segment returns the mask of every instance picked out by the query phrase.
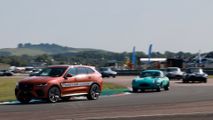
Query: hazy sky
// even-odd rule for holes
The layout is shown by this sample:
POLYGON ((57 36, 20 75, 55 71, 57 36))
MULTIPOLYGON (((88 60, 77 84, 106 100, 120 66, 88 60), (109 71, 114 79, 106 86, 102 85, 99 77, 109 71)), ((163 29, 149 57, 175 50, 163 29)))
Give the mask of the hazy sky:
POLYGON ((153 43, 153 50, 163 52, 168 50, 175 52, 179 51, 192 52, 194 53, 200 50, 203 52, 213 51, 213 0, 0 0, 0 48, 16 47, 18 43, 25 43, 29 42, 37 44, 40 43, 54 43, 66 46, 80 48, 92 48, 103 49, 117 52, 132 51, 133 46, 136 46, 136 50, 146 52, 150 43, 153 43))

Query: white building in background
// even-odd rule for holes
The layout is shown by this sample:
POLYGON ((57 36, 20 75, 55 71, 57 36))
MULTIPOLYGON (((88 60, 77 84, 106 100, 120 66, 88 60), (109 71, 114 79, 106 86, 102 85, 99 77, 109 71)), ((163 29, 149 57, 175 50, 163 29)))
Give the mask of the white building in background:
POLYGON ((150 62, 148 61, 153 62, 166 62, 167 60, 167 58, 149 58, 151 59, 147 58, 140 58, 140 61, 143 62, 150 62))
POLYGON ((145 69, 150 68, 156 68, 160 69, 161 68, 165 68, 166 66, 167 58, 140 58, 140 62, 142 63, 142 67, 145 69))

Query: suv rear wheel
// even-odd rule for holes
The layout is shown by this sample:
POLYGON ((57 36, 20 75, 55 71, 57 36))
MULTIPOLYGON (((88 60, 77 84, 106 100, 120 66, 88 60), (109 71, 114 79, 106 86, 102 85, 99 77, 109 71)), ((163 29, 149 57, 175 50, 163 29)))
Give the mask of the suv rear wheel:
POLYGON ((90 88, 89 93, 88 91, 87 99, 90 100, 94 100, 98 99, 98 98, 100 94, 100 88, 97 84, 93 84, 90 88))

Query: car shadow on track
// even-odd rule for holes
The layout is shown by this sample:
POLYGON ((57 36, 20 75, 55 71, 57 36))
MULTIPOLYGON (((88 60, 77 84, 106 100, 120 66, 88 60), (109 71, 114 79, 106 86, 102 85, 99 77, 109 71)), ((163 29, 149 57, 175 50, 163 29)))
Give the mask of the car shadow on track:
POLYGON ((69 99, 71 100, 62 101, 62 100, 55 103, 51 103, 45 100, 33 100, 29 103, 25 104, 18 102, 18 101, 6 102, 3 104, 0 105, 31 105, 46 104, 55 104, 66 103, 73 102, 86 101, 90 101, 86 99, 69 99))
POLYGON ((130 91, 129 92, 133 94, 141 94, 139 93, 143 94, 143 93, 147 94, 156 93, 164 92, 166 91, 162 90, 160 92, 156 90, 146 90, 144 91, 140 91, 136 92, 130 91))
POLYGON ((189 82, 185 82, 185 83, 181 81, 175 82, 177 84, 203 84, 203 82, 195 81, 189 82))

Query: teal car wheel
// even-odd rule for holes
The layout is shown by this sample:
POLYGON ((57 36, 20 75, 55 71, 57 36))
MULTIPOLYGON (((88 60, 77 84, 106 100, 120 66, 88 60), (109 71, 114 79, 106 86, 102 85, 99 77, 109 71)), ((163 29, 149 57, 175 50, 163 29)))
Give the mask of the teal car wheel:
POLYGON ((165 87, 164 85, 164 90, 167 91, 169 90, 169 82, 165 87))
POLYGON ((145 92, 145 89, 141 89, 141 92, 145 92))
POLYGON ((165 91, 168 91, 169 89, 168 85, 167 87, 166 85, 164 88, 165 91))
POLYGON ((158 91, 156 92, 160 92, 161 90, 159 86, 156 90, 158 91))
POLYGON ((138 89, 136 88, 132 88, 134 93, 138 92, 138 89))

